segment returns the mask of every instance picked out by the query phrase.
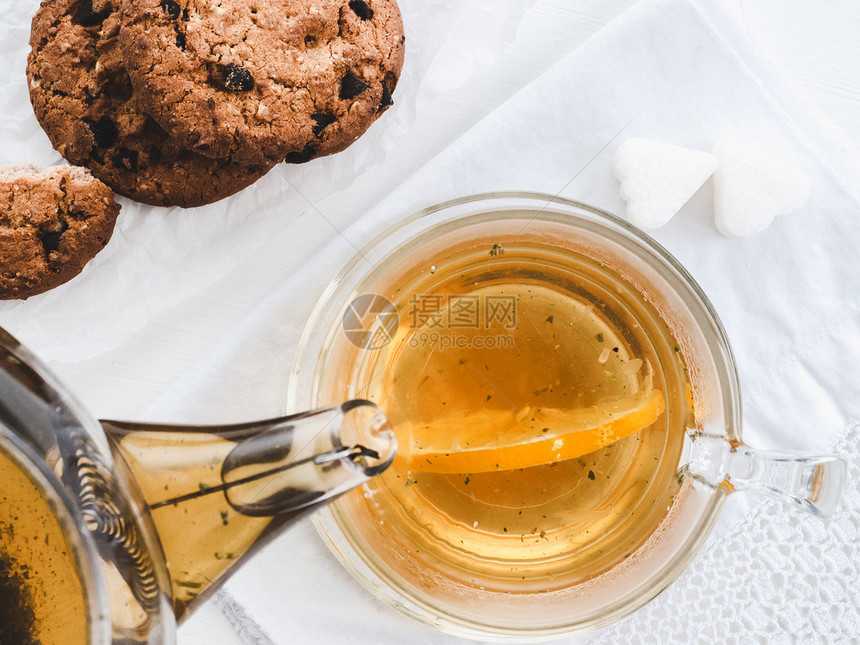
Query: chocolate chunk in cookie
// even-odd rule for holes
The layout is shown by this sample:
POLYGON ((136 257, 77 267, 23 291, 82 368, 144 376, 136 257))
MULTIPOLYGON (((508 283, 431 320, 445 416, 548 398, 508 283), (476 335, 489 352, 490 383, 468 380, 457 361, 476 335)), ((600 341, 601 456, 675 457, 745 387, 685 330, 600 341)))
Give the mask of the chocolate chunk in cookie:
POLYGON ((253 77, 247 69, 239 65, 232 63, 225 65, 219 63, 214 65, 216 70, 214 77, 218 85, 227 91, 240 92, 246 92, 254 89, 254 82, 253 77))
POLYGON ((75 21, 82 26, 87 27, 92 27, 100 24, 111 14, 112 10, 108 3, 102 2, 100 7, 96 9, 93 4, 93 0, 82 0, 77 8, 74 17, 75 21))
POLYGON ((285 161, 292 164, 300 164, 305 163, 317 157, 317 151, 315 147, 307 144, 303 150, 292 152, 287 154, 285 161))
POLYGON ((339 98, 347 100, 352 99, 358 96, 363 92, 368 89, 368 84, 357 77, 351 71, 347 71, 341 79, 339 95, 339 98))
POLYGON ((46 291, 70 280, 105 246, 111 237, 120 208, 110 189, 83 168, 71 166, 40 168, 29 166, 0 167, 0 299, 23 299, 46 291))
POLYGON ((315 124, 313 128, 313 135, 320 138, 324 129, 336 121, 337 117, 333 114, 329 113, 317 113, 310 115, 315 124))
POLYGON ((371 7, 363 0, 350 0, 349 5, 350 9, 363 20, 372 20, 374 13, 371 7))
POLYGON ((402 70, 404 50, 403 25, 398 7, 392 0, 122 0, 123 25, 120 36, 127 70, 144 108, 176 139, 203 155, 248 164, 294 161, 339 152, 355 141, 392 102, 391 96, 402 70), (315 116, 322 114, 332 118, 323 125, 315 116))
MULTIPOLYGON (((266 173, 272 165, 240 166, 227 160, 214 160, 189 151, 171 137, 140 108, 124 66, 119 41, 120 17, 117 9, 119 0, 44 0, 33 20, 27 72, 30 83, 30 96, 37 118, 54 146, 69 162, 90 168, 93 174, 120 194, 152 205, 189 207, 211 203, 241 190, 266 173)), ((159 7, 166 15, 181 16, 182 11, 176 0, 160 0, 159 7)))

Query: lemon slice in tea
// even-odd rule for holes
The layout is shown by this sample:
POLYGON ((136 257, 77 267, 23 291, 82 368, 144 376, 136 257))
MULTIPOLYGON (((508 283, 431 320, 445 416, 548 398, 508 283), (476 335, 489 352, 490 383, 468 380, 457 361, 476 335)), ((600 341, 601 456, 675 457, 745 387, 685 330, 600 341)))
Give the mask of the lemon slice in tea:
POLYGON ((594 407, 572 409, 527 407, 521 410, 484 409, 469 414, 442 418, 425 424, 404 422, 397 429, 400 445, 397 460, 401 468, 419 472, 444 473, 477 473, 526 468, 575 458, 604 447, 620 439, 645 429, 657 420, 665 408, 664 395, 658 390, 646 390, 635 395, 604 401, 594 407))

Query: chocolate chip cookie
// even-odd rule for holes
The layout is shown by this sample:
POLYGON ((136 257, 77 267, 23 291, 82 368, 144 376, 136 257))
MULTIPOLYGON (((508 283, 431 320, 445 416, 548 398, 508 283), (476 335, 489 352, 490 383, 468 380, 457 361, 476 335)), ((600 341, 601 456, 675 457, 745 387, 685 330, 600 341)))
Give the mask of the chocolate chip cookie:
POLYGON ((392 94, 402 70, 405 40, 400 12, 394 0, 122 0, 123 23, 121 37, 126 69, 145 109, 174 137, 201 154, 248 164, 270 163, 285 160, 296 164, 345 149, 392 103, 392 94))
POLYGON ((182 147, 140 109, 123 63, 119 40, 120 18, 117 0, 44 0, 33 20, 27 69, 31 99, 37 118, 56 149, 71 163, 89 167, 94 174, 120 194, 153 205, 197 206, 213 202, 239 191, 265 174, 272 165, 240 166, 227 160, 215 160, 200 156, 182 147))
POLYGON ((84 168, 69 166, 38 168, 31 166, 0 167, 0 299, 23 299, 48 290, 66 282, 77 275, 83 268, 110 240, 120 208, 109 187, 95 178, 84 168))

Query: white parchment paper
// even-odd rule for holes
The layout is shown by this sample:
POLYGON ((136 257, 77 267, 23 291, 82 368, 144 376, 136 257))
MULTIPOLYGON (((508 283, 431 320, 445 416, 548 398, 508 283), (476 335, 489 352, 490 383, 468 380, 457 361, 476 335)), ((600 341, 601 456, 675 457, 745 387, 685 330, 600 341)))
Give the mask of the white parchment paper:
MULTIPOLYGON (((501 12, 493 0, 401 0, 407 39, 406 67, 394 96, 395 105, 356 143, 341 154, 301 166, 280 165, 253 186, 216 204, 190 209, 150 207, 119 197, 122 208, 113 240, 75 279, 49 292, 21 301, 0 302, 0 324, 47 361, 79 361, 112 349, 162 311, 214 284, 300 215, 311 203, 345 188, 383 160, 386 153, 411 127, 418 112, 427 107, 439 93, 457 86, 481 64, 493 58, 514 34, 516 22, 531 0, 508 1, 501 12), (455 74, 445 61, 456 60, 455 74)), ((45 164, 64 163, 37 123, 30 104, 25 73, 31 17, 39 6, 36 0, 0 4, 3 10, 0 31, 0 164, 24 163, 45 164)))

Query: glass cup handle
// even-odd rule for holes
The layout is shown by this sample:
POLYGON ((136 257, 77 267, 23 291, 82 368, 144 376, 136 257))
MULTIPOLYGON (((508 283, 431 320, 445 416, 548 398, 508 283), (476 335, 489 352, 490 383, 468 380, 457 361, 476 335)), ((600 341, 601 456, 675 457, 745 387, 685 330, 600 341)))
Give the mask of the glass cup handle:
POLYGON ((732 443, 721 437, 710 437, 706 435, 691 435, 692 440, 687 469, 695 478, 704 480, 711 485, 725 488, 730 492, 742 490, 758 491, 783 500, 789 500, 820 517, 830 517, 838 508, 847 477, 847 468, 844 460, 834 455, 811 456, 788 452, 777 452, 756 450, 742 443, 732 443))

